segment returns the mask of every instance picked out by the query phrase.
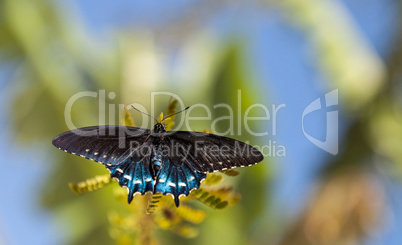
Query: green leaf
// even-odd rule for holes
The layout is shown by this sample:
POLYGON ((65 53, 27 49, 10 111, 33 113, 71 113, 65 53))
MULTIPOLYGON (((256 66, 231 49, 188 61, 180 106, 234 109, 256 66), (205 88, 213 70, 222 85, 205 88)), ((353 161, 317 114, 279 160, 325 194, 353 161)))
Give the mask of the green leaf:
POLYGON ((212 174, 208 173, 206 178, 202 183, 202 184, 209 185, 213 185, 218 184, 222 182, 222 175, 218 174, 212 174))
MULTIPOLYGON (((166 116, 172 115, 173 114, 177 112, 177 106, 178 102, 176 98, 171 97, 171 99, 169 103, 167 108, 167 112, 166 116)), ((166 127, 164 128, 168 131, 171 130, 175 123, 174 121, 175 115, 165 119, 166 127)))
POLYGON ((125 126, 129 126, 134 127, 135 125, 134 120, 130 113, 130 108, 132 107, 126 106, 122 111, 120 115, 120 123, 125 126))
POLYGON ((76 183, 78 184, 70 183, 69 182, 69 186, 72 191, 77 194, 81 194, 94 191, 102 188, 106 185, 110 183, 111 183, 112 179, 111 179, 110 175, 103 175, 101 176, 96 176, 93 178, 88 179, 82 182, 76 183))
POLYGON ((229 169, 229 170, 222 171, 222 173, 226 174, 226 175, 234 177, 235 176, 237 176, 241 173, 238 171, 233 169, 229 169))
POLYGON ((148 204, 147 211, 146 209, 146 214, 150 214, 154 213, 157 208, 158 208, 158 204, 161 200, 162 196, 162 194, 153 194, 148 204))
POLYGON ((221 209, 225 208, 230 205, 234 205, 238 200, 239 197, 241 196, 236 193, 233 193, 233 189, 230 187, 222 187, 224 188, 205 190, 200 188, 195 192, 194 190, 191 194, 191 196, 213 209, 221 209))

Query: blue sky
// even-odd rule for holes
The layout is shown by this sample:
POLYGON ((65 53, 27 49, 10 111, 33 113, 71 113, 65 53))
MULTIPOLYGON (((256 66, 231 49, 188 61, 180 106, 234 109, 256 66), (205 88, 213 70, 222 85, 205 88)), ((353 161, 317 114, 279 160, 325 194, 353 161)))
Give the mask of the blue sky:
MULTIPOLYGON (((278 135, 273 139, 286 147, 287 154, 286 158, 276 158, 273 164, 278 173, 274 187, 275 202, 289 212, 289 216, 297 213, 302 207, 299 203, 306 199, 314 184, 313 174, 320 168, 323 160, 332 156, 308 142, 301 130, 300 119, 304 108, 311 102, 329 92, 330 88, 324 91, 318 84, 325 84, 325 78, 314 67, 304 65, 309 44, 302 32, 288 25, 278 13, 274 12, 270 15, 244 12, 244 18, 230 18, 231 9, 224 11, 209 24, 218 32, 240 29, 251 36, 250 55, 262 87, 269 97, 268 105, 286 103, 286 107, 278 122, 278 135), (291 200, 300 200, 297 204, 291 200)), ((13 142, 10 130, 4 130, 0 139, 0 153, 3 157, 2 165, 7 164, 7 171, 0 171, 1 184, 9 188, 0 188, 0 194, 3 200, 0 204, 0 245, 5 238, 5 244, 39 244, 43 245, 58 244, 63 240, 62 227, 57 226, 51 215, 40 209, 38 193, 48 171, 49 161, 41 149, 18 148, 8 142, 13 142), (15 181, 15 175, 9 173, 16 173, 25 181, 15 181), (24 230, 24 236, 19 234, 24 230)), ((108 0, 87 0, 85 1, 72 1, 77 7, 68 9, 79 11, 74 16, 80 16, 90 34, 95 38, 108 42, 107 36, 117 28, 127 27, 131 23, 157 23, 159 16, 169 16, 173 18, 175 12, 188 5, 188 1, 180 0, 172 1, 161 9, 159 1, 135 1, 121 0, 112 2, 108 0)), ((390 51, 390 46, 396 21, 396 0, 356 0, 344 2, 359 27, 381 57, 386 58, 390 51)), ((402 237, 396 228, 402 227, 399 217, 402 217, 402 191, 398 184, 389 181, 387 187, 395 217, 393 229, 386 226, 379 236, 368 240, 366 244, 398 244, 402 237)), ((6 119, 9 112, 7 106, 14 91, 1 90, 0 95, 0 127, 10 129, 10 122, 6 119)), ((307 130, 318 138, 323 137, 325 130, 325 110, 312 116, 309 120, 316 123, 306 126, 307 130)), ((5 81, 7 77, 4 72, 0 76, 0 81, 5 81)), ((347 123, 341 122, 341 131, 347 123)))

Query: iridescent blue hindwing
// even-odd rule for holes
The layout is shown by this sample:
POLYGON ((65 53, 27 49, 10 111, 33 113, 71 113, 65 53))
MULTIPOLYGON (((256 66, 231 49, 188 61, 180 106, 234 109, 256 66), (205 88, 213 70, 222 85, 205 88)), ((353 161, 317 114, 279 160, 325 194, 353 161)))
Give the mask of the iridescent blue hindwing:
POLYGON ((149 150, 150 142, 148 141, 143 144, 137 151, 144 153, 143 155, 137 154, 134 151, 131 156, 119 165, 107 165, 107 167, 111 173, 111 177, 115 178, 119 181, 119 185, 123 187, 124 186, 128 188, 129 192, 127 199, 130 204, 132 200, 136 193, 143 195, 148 192, 154 193, 154 182, 152 176, 150 172, 150 157, 149 150))
POLYGON ((179 198, 183 195, 188 196, 191 190, 199 188, 202 180, 206 178, 206 174, 197 172, 193 170, 184 163, 178 164, 174 164, 168 159, 170 158, 165 157, 162 164, 162 167, 159 172, 156 180, 154 193, 161 193, 165 195, 171 194, 173 196, 175 203, 178 208, 179 204, 179 198))

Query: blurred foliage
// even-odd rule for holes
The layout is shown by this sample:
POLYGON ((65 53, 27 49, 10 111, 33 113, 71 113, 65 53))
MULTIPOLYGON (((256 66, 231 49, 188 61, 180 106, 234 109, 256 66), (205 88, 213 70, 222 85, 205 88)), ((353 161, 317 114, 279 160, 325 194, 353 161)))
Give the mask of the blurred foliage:
POLYGON ((314 195, 310 200, 306 209, 294 223, 280 244, 320 245, 325 244, 362 244, 362 239, 370 235, 381 226, 385 207, 385 200, 384 189, 379 179, 368 171, 364 172, 360 168, 353 171, 344 171, 333 174, 323 180, 314 195))
MULTIPOLYGON (((402 171, 402 156, 399 149, 402 129, 401 102, 402 33, 399 27, 391 57, 384 64, 364 39, 339 1, 331 0, 306 0, 262 1, 257 3, 284 13, 289 23, 302 31, 315 53, 317 68, 327 74, 329 83, 322 85, 339 89, 342 109, 350 124, 342 137, 340 154, 324 163, 314 190, 305 209, 295 218, 284 222, 286 210, 271 206, 269 184, 273 175, 267 161, 250 168, 224 171, 225 175, 211 174, 201 188, 183 200, 185 204, 178 209, 173 207, 171 199, 157 195, 135 198, 131 205, 126 204, 126 191, 104 175, 106 170, 100 165, 88 164, 87 160, 72 156, 53 148, 50 143, 54 136, 67 130, 64 109, 69 98, 82 91, 98 92, 97 97, 82 98, 72 106, 71 118, 76 127, 123 121, 127 125, 140 125, 140 117, 133 118, 122 105, 140 101, 148 109, 152 104, 150 93, 156 91, 169 91, 178 94, 189 104, 202 103, 210 107, 223 102, 236 109, 234 118, 241 116, 245 109, 267 96, 256 85, 252 69, 247 63, 246 47, 247 37, 240 39, 225 38, 219 43, 199 26, 223 6, 233 4, 226 1, 210 1, 195 3, 174 19, 154 29, 134 29, 129 33, 115 33, 117 44, 108 48, 100 47, 98 42, 88 38, 79 23, 70 16, 66 17, 53 0, 0 0, 0 60, 15 66, 16 70, 8 85, 18 90, 12 105, 12 118, 17 140, 28 146, 43 143, 55 161, 50 167, 52 171, 43 190, 43 206, 49 209, 64 225, 69 244, 111 244, 115 240, 119 244, 155 244, 157 240, 167 244, 185 243, 189 237, 192 244, 268 244, 317 244, 360 244, 380 226, 385 212, 386 193, 377 173, 378 169, 400 178, 402 171), (220 185, 223 179, 241 193, 242 200, 236 205, 208 216, 204 219, 209 212, 237 202, 241 196, 220 185), (169 61, 168 48, 176 50, 179 75, 174 76, 169 61), (104 187, 101 191, 79 196, 73 194, 65 185, 71 181, 78 183, 70 185, 75 192, 82 193, 104 187), (211 207, 204 210, 197 202, 190 203, 190 199, 197 199, 211 207), (89 176, 100 176, 83 182, 89 176), (240 173, 237 178, 225 178, 240 173), (103 105, 105 113, 98 112, 103 105), (115 92, 113 99, 108 92, 115 92), (277 208, 281 214, 273 214, 277 208)), ((240 140, 249 140, 255 144, 257 139, 246 133, 241 121, 234 127, 242 131, 240 140)), ((201 130, 212 126, 200 120, 192 122, 191 127, 201 130)), ((229 125, 228 120, 217 123, 218 133, 229 125)), ((160 110, 166 101, 163 97, 155 102, 156 110, 160 110)), ((225 107, 214 110, 215 115, 226 115, 225 107)), ((178 104, 174 101, 168 109, 168 115, 178 104)), ((170 128, 176 125, 169 121, 170 128)))
POLYGON ((101 176, 96 176, 93 178, 85 180, 87 181, 80 182, 76 184, 72 183, 69 183, 69 186, 72 191, 77 194, 81 194, 94 191, 104 187, 106 185, 110 183, 111 183, 112 179, 111 179, 110 175, 103 175, 101 176))
POLYGON ((275 1, 284 11, 290 21, 305 32, 313 47, 317 62, 317 66, 329 75, 330 87, 337 88, 341 91, 340 95, 341 103, 345 112, 352 111, 360 111, 365 104, 370 102, 377 94, 385 82, 386 71, 383 63, 355 24, 345 7, 337 1, 331 0, 285 0, 283 1, 275 1))
MULTIPOLYGON (((351 114, 347 114, 350 118, 350 124, 339 144, 341 148, 337 157, 330 160, 322 170, 316 188, 307 206, 297 219, 292 223, 284 234, 280 244, 306 244, 310 245, 319 244, 362 244, 367 237, 373 236, 386 221, 385 217, 388 212, 386 188, 382 179, 384 170, 392 175, 399 172, 402 161, 395 146, 399 142, 398 137, 402 127, 402 121, 398 119, 401 110, 398 90, 400 83, 402 54, 401 50, 402 38, 402 26, 399 25, 397 38, 390 56, 384 65, 374 52, 367 50, 368 46, 365 42, 347 41, 350 47, 359 44, 358 53, 366 49, 362 57, 351 55, 354 51, 343 50, 336 56, 339 60, 334 63, 335 67, 330 68, 343 67, 351 70, 358 66, 358 70, 353 72, 355 76, 347 76, 347 70, 342 76, 342 69, 338 69, 338 75, 331 76, 334 82, 339 88, 345 82, 344 78, 356 80, 344 84, 347 97, 341 101, 347 111, 355 111, 351 114), (357 58, 354 65, 349 62, 349 57, 357 58)), ((341 28, 346 36, 334 35, 332 28, 328 28, 326 24, 342 26, 350 20, 344 17, 346 13, 342 8, 327 8, 333 5, 334 1, 323 1, 310 6, 306 1, 304 6, 309 8, 309 15, 305 16, 308 20, 301 23, 313 33, 319 29, 332 38, 320 39, 313 35, 319 45, 323 46, 332 43, 334 48, 340 50, 345 47, 338 44, 338 38, 355 38, 358 32, 352 28, 341 28), (317 8, 327 11, 317 12, 317 8), (342 19, 342 23, 334 20, 342 19), (321 16, 314 20, 314 16, 321 16)), ((324 63, 338 52, 335 50, 323 50, 324 63)), ((293 8, 294 18, 301 18, 293 8)), ((291 3, 296 5, 297 1, 286 1, 291 3)))

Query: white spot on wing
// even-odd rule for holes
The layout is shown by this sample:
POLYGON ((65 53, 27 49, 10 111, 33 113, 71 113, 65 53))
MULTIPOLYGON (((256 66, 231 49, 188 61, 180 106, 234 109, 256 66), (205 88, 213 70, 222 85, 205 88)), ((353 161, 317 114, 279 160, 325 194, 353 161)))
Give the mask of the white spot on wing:
POLYGON ((133 179, 130 177, 132 176, 127 175, 126 175, 123 177, 129 180, 133 179))
POLYGON ((165 181, 165 179, 160 179, 159 181, 160 183, 164 183, 165 181))
POLYGON ((84 150, 87 152, 88 152, 91 150, 89 149, 84 150))
POLYGON ((121 173, 123 173, 123 170, 119 168, 118 168, 115 170, 121 173))
POLYGON ((172 187, 176 187, 176 184, 172 183, 171 181, 168 185, 172 187))
POLYGON ((190 181, 191 181, 195 179, 195 178, 196 177, 192 176, 187 180, 190 181))
POLYGON ((187 185, 183 182, 181 182, 180 181, 179 186, 181 186, 185 187, 187 185))
POLYGON ((103 158, 106 158, 107 156, 108 155, 103 155, 103 158))
POLYGON ((153 180, 151 178, 147 178, 146 180, 145 178, 145 182, 149 182, 153 180))
POLYGON ((140 184, 143 183, 139 180, 136 180, 134 183, 135 184, 140 184))
POLYGON ((99 154, 98 152, 94 152, 94 154, 95 156, 99 154))

